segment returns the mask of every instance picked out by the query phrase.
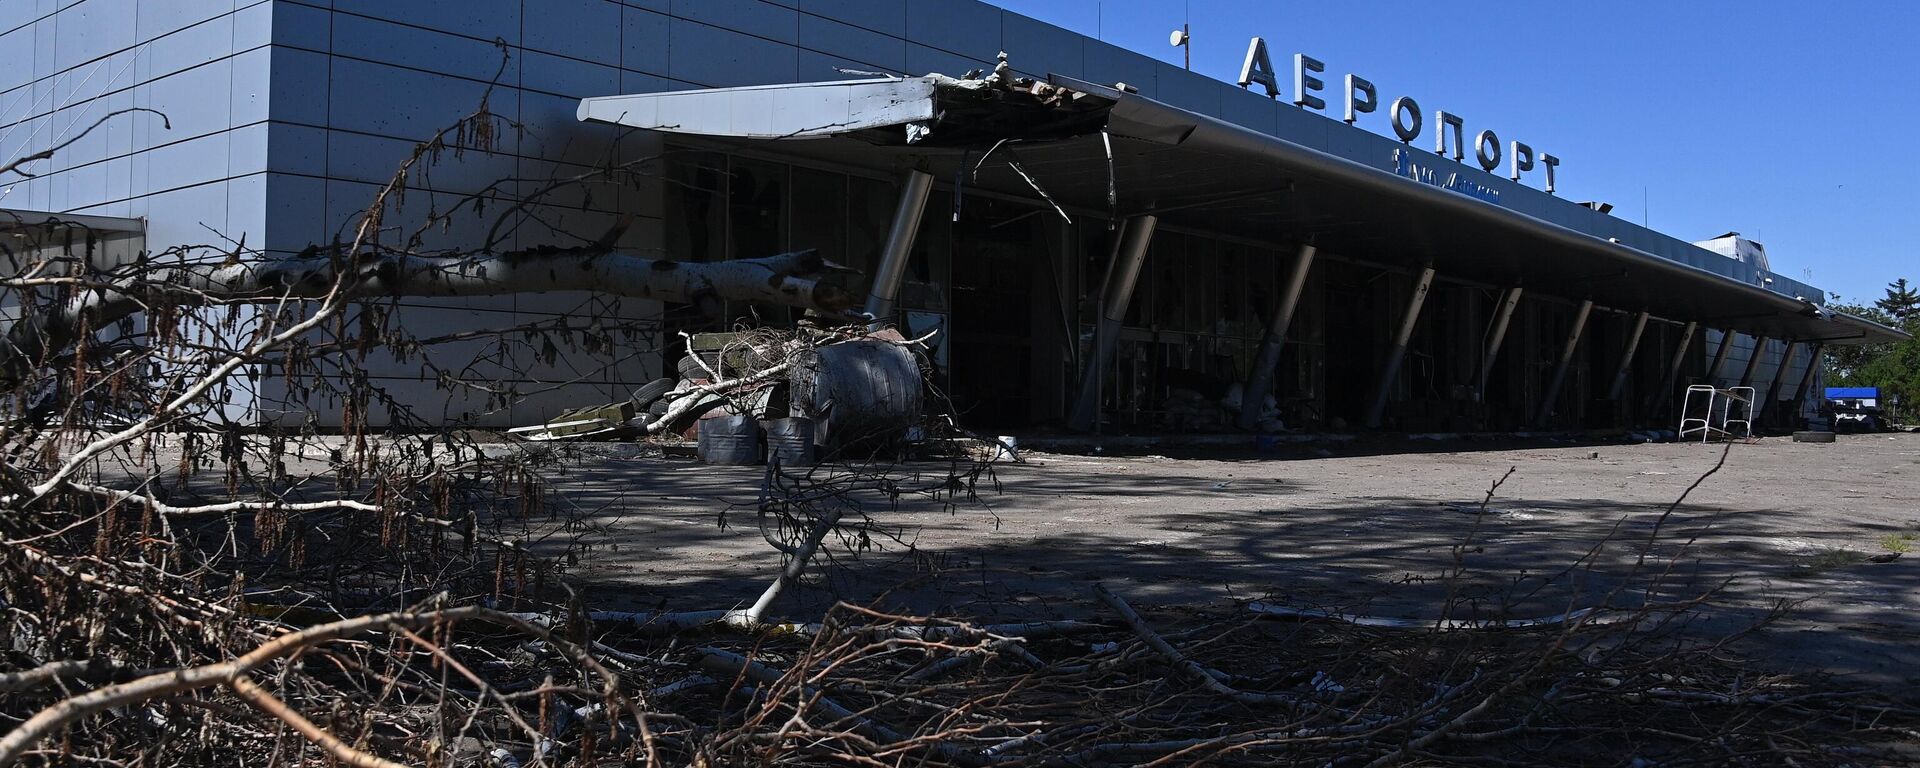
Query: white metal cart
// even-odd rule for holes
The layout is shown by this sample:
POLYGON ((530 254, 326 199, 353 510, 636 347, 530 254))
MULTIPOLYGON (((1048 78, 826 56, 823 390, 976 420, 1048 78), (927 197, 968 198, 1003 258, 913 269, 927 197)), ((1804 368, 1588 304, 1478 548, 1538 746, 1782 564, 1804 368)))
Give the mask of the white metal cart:
POLYGON ((1690 385, 1686 391, 1680 411, 1681 417, 1677 439, 1683 442, 1696 433, 1702 443, 1718 439, 1751 439, 1755 404, 1755 389, 1749 386, 1720 388, 1709 385, 1690 385))

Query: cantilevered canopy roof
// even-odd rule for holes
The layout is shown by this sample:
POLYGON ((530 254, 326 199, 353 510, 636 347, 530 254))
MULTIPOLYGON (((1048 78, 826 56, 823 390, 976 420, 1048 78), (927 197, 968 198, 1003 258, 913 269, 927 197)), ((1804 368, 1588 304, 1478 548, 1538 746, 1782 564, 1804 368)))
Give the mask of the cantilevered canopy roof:
POLYGON ((87 230, 102 236, 131 236, 145 234, 145 222, 139 219, 81 214, 73 214, 5 208, 0 208, 0 234, 23 234, 44 233, 68 229, 87 230))
POLYGON ((968 187, 1045 200, 1068 214, 1159 215, 1165 223, 1273 243, 1312 242, 1326 252, 1409 268, 1429 263, 1442 275, 1596 302, 1608 307, 1780 338, 1847 344, 1904 339, 1900 331, 1823 310, 1819 290, 1444 157, 1304 111, 1276 105, 1271 134, 1192 112, 1132 93, 1063 78, 1035 81, 996 76, 965 80, 934 75, 920 78, 860 80, 588 98, 579 105, 578 118, 733 142, 781 141, 781 152, 854 165, 893 167, 909 161, 968 187))

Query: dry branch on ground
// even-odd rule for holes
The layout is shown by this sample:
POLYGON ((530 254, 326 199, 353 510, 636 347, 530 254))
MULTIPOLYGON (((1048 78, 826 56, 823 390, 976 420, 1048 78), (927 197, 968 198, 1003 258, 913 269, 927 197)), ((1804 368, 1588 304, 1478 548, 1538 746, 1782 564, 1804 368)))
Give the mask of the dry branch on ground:
MULTIPOLYGON (((960 765, 1539 763, 1844 765, 1899 760, 1920 722, 1913 704, 1817 679, 1775 675, 1715 642, 1689 641, 1666 630, 1694 605, 1575 605, 1551 623, 1453 619, 1451 601, 1434 621, 1372 622, 1314 605, 1243 611, 1157 610, 1102 588, 1063 619, 993 626, 842 604, 819 616, 780 615, 777 598, 839 557, 886 547, 917 555, 886 521, 899 499, 914 495, 973 510, 977 494, 997 487, 991 464, 971 458, 897 466, 882 460, 768 471, 753 508, 724 511, 719 524, 751 523, 786 560, 779 572, 739 574, 767 588, 755 604, 681 613, 606 612, 567 578, 584 515, 548 496, 565 454, 499 449, 460 429, 431 427, 366 379, 363 364, 374 347, 406 353, 427 343, 388 325, 382 298, 584 288, 703 304, 730 298, 841 312, 845 298, 804 277, 824 267, 806 253, 712 265, 618 255, 603 235, 574 246, 503 252, 490 248, 528 207, 509 204, 481 250, 429 253, 382 224, 441 152, 486 151, 503 125, 483 110, 422 143, 342 240, 294 260, 257 261, 247 248, 186 249, 98 269, 85 231, 40 246, 41 260, 0 282, 14 301, 0 355, 0 614, 0 765, 960 765), (339 410, 339 433, 231 418, 220 406, 247 375, 282 376, 290 389, 339 410)), ((615 347, 611 334, 564 323, 455 334, 550 355, 557 334, 598 353, 615 347)), ((815 330, 815 343, 760 356, 759 371, 785 372, 793 357, 865 331, 815 330)), ((1676 556, 1646 557, 1621 587, 1654 591, 1676 556)), ((704 394, 733 395, 762 381, 713 370, 704 394)), ((547 190, 636 172, 625 163, 548 185, 547 190)), ((469 375, 440 368, 448 386, 482 389, 469 375)), ((484 193, 452 208, 477 215, 484 193)))

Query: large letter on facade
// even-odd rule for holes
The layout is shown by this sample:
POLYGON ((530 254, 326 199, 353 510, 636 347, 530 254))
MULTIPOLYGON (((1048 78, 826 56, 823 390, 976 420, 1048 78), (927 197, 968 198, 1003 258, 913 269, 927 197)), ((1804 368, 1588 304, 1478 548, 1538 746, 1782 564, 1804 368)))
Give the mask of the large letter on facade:
POLYGON ((1294 58, 1294 85, 1296 94, 1294 104, 1322 111, 1327 106, 1323 98, 1316 96, 1311 92, 1323 90, 1325 84, 1320 78, 1308 73, 1323 73, 1325 64, 1304 54, 1296 54, 1294 58))
POLYGON ((1263 85, 1269 98, 1277 98, 1279 91, 1278 81, 1263 38, 1255 37, 1251 41, 1237 82, 1243 89, 1256 82, 1263 85))
POLYGON ((1369 81, 1354 74, 1346 74, 1345 79, 1346 92, 1344 121, 1351 125, 1356 122, 1358 113, 1373 113, 1378 107, 1378 96, 1376 87, 1369 81))
POLYGON ((1436 136, 1435 153, 1444 156, 1448 154, 1448 133, 1452 133, 1452 157, 1457 161, 1464 159, 1464 125, 1462 117, 1437 109, 1435 115, 1437 132, 1436 136))

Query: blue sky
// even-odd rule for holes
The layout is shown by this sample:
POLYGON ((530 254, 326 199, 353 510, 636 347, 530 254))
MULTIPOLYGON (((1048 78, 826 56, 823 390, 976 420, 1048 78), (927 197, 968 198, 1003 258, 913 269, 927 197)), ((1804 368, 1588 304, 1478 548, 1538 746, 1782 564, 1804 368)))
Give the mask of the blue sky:
POLYGON ((1171 62, 1181 61, 1167 34, 1190 19, 1195 71, 1233 81, 1252 35, 1265 37, 1288 97, 1292 54, 1300 51, 1325 62, 1331 113, 1338 119, 1339 78, 1350 71, 1377 84, 1384 107, 1359 122, 1370 131, 1391 133, 1383 103, 1398 95, 1414 96, 1428 112, 1441 108, 1464 117, 1469 132, 1487 128, 1563 158, 1558 181, 1564 198, 1613 202, 1616 215, 1690 241, 1736 230, 1765 244, 1775 271, 1849 298, 1871 300, 1896 276, 1920 281, 1920 171, 1908 138, 1920 127, 1920 58, 1910 54, 1920 22, 1920 4, 1903 0, 1836 0, 1814 3, 1779 0, 1619 0, 1603 3, 1547 3, 1492 0, 1470 3, 1394 0, 1322 0, 1318 2, 1234 2, 1206 0, 990 0, 999 6, 1171 62))

